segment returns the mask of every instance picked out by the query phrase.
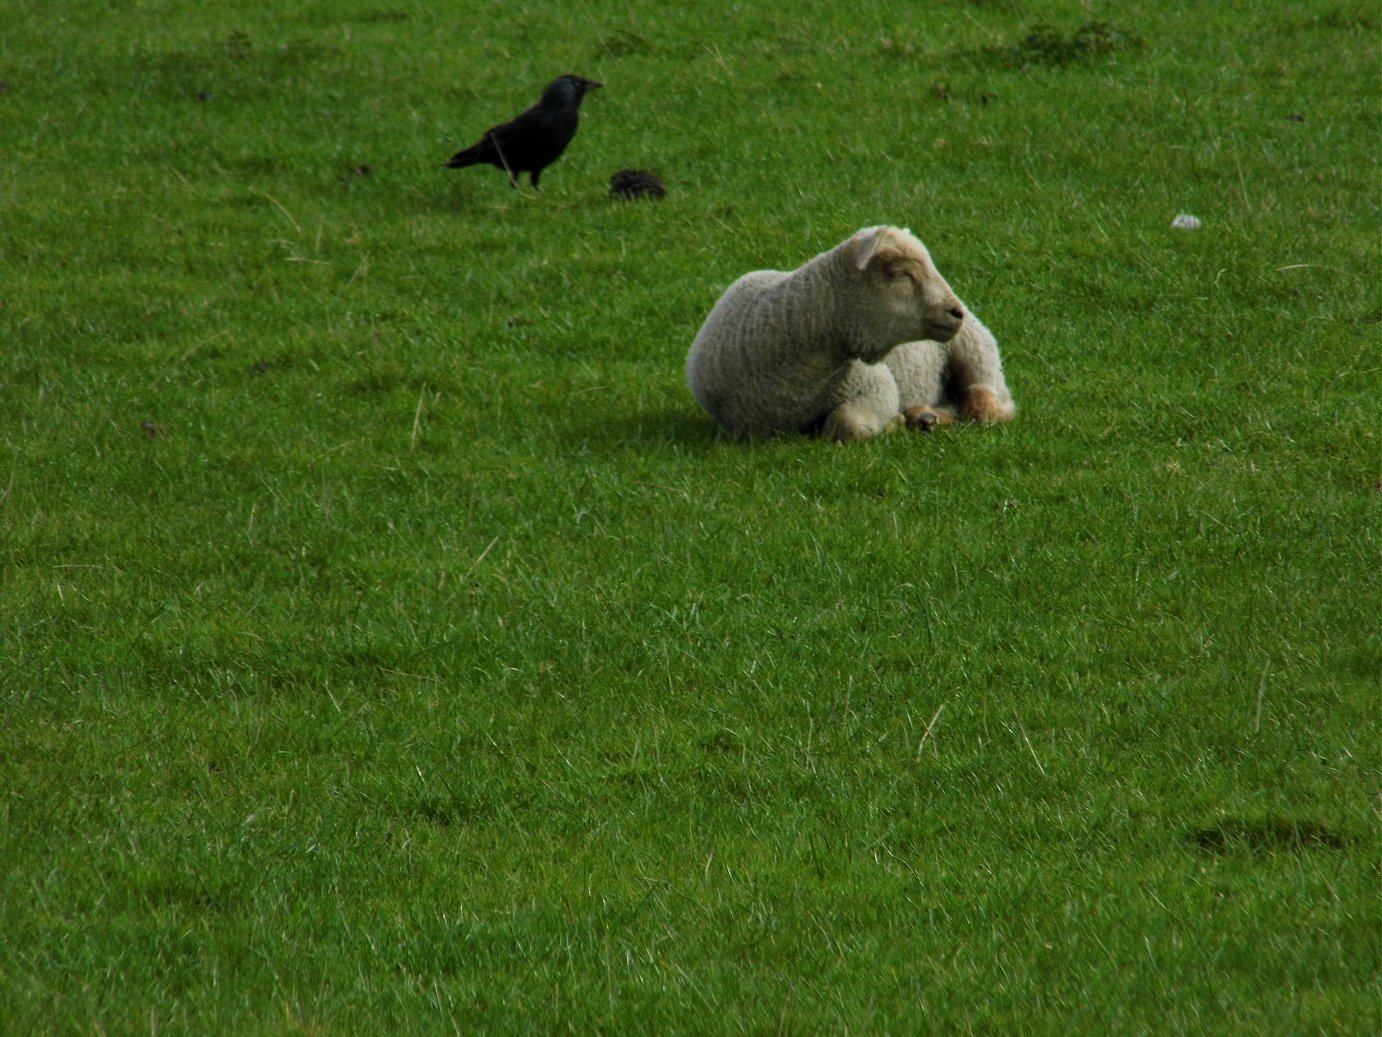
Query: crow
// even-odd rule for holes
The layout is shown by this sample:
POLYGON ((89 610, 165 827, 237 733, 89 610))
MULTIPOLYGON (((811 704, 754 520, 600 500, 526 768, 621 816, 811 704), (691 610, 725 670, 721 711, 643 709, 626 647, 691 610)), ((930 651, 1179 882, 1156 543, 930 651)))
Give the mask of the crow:
POLYGON ((512 187, 517 188, 519 173, 529 172, 531 186, 537 190, 540 173, 561 155, 575 134, 578 123, 578 110, 585 94, 604 85, 576 75, 560 76, 547 86, 539 102, 509 122, 487 130, 478 143, 455 154, 445 165, 450 168, 461 168, 476 164, 490 164, 507 172, 512 187))

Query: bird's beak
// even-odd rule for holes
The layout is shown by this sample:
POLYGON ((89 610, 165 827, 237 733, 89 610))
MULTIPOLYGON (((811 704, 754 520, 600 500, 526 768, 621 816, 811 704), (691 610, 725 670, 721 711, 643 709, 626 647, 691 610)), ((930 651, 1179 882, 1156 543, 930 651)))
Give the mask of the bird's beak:
POLYGON ((597 89, 602 88, 604 84, 596 81, 586 80, 583 83, 583 90, 587 92, 597 89))

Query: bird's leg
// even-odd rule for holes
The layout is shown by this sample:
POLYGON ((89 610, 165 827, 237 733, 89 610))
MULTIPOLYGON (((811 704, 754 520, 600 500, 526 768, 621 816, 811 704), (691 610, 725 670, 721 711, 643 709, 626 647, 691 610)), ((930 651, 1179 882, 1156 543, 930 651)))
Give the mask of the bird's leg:
POLYGON ((503 153, 503 149, 499 142, 495 137, 491 137, 491 139, 505 171, 509 178, 512 188, 517 189, 518 185, 515 174, 510 167, 503 153))

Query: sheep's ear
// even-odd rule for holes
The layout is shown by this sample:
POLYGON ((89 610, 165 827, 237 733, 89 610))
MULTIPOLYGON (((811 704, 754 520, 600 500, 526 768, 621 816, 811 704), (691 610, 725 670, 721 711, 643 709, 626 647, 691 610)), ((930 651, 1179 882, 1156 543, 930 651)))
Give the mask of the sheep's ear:
POLYGON ((880 226, 865 229, 858 232, 851 241, 851 250, 853 262, 858 270, 864 270, 877 253, 879 248, 886 239, 888 228, 880 226))

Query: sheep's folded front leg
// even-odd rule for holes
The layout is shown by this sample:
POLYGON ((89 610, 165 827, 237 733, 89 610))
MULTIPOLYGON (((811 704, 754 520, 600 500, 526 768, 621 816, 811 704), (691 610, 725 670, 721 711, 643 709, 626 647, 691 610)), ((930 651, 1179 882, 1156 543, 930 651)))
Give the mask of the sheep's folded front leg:
POLYGON ((903 414, 907 428, 928 431, 937 425, 947 425, 963 422, 988 423, 1006 421, 1013 415, 1011 406, 1004 406, 994 391, 986 386, 971 386, 962 392, 958 413, 954 407, 939 405, 920 405, 907 408, 903 414))
POLYGON ((979 423, 1005 422, 1014 416, 1015 407, 1004 378, 1002 363, 996 342, 990 331, 972 316, 965 323, 960 332, 946 347, 948 378, 955 396, 950 402, 957 406, 962 420, 979 423))
POLYGON ((828 415, 821 429, 821 436, 843 443, 868 439, 902 423, 901 416, 895 413, 889 416, 881 416, 872 408, 857 402, 840 405, 828 415))
POLYGON ((1013 405, 1001 403, 995 391, 989 387, 975 385, 964 390, 961 406, 961 413, 966 421, 985 423, 1005 421, 1011 418, 1013 413, 1013 405))
POLYGON ((882 364, 869 364, 856 360, 851 362, 842 380, 824 402, 829 409, 821 428, 821 436, 841 442, 850 442, 870 438, 900 423, 900 405, 897 385, 890 370, 882 364))

